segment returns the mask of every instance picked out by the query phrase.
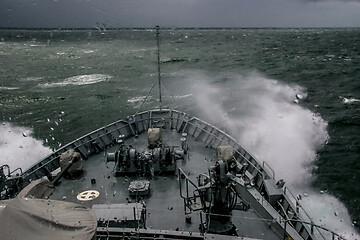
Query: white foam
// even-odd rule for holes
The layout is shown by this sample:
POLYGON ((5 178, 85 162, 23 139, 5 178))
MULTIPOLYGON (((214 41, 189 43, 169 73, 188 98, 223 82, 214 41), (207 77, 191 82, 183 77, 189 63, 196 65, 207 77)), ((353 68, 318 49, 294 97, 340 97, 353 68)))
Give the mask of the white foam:
POLYGON ((342 100, 344 104, 351 104, 356 102, 360 102, 360 99, 351 98, 347 98, 343 97, 340 96, 340 97, 342 100))
POLYGON ((82 85, 86 85, 93 84, 105 81, 113 77, 109 75, 99 74, 92 74, 90 75, 81 75, 70 77, 65 79, 61 82, 50 83, 40 84, 41 87, 58 87, 70 85, 78 85, 78 86, 82 85))
POLYGON ((174 96, 175 99, 179 99, 188 98, 192 96, 192 94, 187 94, 183 95, 180 95, 174 96))
POLYGON ((83 53, 87 54, 94 53, 94 50, 83 50, 83 53))
POLYGON ((138 97, 134 97, 127 100, 128 103, 135 103, 143 101, 146 97, 147 96, 136 96, 138 97))
POLYGON ((41 141, 35 139, 31 137, 32 130, 28 128, 23 127, 15 126, 8 122, 4 122, 0 127, 0 150, 1 154, 0 161, 0 165, 7 164, 13 169, 20 167, 24 170, 28 168, 35 163, 52 152, 49 148, 43 146, 41 141))
POLYGON ((38 81, 44 78, 42 77, 27 77, 25 78, 21 78, 20 81, 38 81))
POLYGON ((2 86, 1 85, 0 90, 16 90, 20 88, 16 87, 6 87, 2 86))
POLYGON ((306 94, 300 86, 295 85, 291 86, 262 76, 256 73, 252 73, 248 75, 219 76, 213 77, 201 75, 191 75, 192 81, 190 89, 203 117, 221 126, 231 133, 247 149, 260 160, 268 162, 274 169, 277 174, 277 178, 282 178, 293 184, 309 179, 310 175, 307 168, 315 159, 317 150, 321 148, 328 138, 327 124, 321 117, 298 104, 294 104, 293 99, 298 93, 306 98, 306 94), (224 83, 216 85, 211 83, 211 81, 228 78, 224 83), (203 79, 210 79, 209 82, 203 79))
MULTIPOLYGON (((307 197, 302 197, 300 204, 305 208, 307 212, 316 217, 317 218, 312 219, 319 225, 327 228, 339 234, 347 239, 360 239, 360 235, 356 234, 354 229, 352 225, 351 219, 347 210, 343 203, 341 203, 338 199, 331 195, 326 193, 315 192, 311 190, 307 192, 307 197)), ((301 189, 297 190, 301 192, 301 189)))

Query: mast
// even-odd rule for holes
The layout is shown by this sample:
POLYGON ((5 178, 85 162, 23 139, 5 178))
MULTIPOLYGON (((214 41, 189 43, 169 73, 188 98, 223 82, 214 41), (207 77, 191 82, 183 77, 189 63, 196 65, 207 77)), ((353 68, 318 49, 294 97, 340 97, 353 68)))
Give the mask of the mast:
POLYGON ((158 73, 158 78, 159 94, 160 109, 161 111, 162 105, 162 101, 161 84, 161 79, 160 62, 160 45, 159 26, 156 26, 156 31, 157 47, 157 57, 158 73))

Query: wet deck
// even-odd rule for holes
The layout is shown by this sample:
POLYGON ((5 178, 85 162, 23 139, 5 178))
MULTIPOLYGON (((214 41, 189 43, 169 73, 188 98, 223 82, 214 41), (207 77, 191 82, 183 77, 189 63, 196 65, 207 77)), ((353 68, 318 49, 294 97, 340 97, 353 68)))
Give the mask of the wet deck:
MULTIPOLYGON (((154 178, 143 176, 132 176, 116 177, 114 173, 114 162, 106 163, 105 151, 100 153, 92 155, 85 161, 83 175, 78 179, 63 179, 50 198, 54 199, 70 201, 75 203, 79 203, 91 208, 95 204, 110 204, 127 203, 135 200, 129 197, 128 188, 130 182, 134 180, 145 179, 150 181, 151 195, 142 199, 146 206, 147 216, 146 227, 149 229, 163 229, 180 232, 199 232, 200 218, 200 212, 192 212, 190 215, 192 219, 191 223, 185 223, 184 201, 180 196, 180 189, 178 175, 156 176, 154 178), (97 190, 100 194, 98 197, 90 201, 79 201, 76 195, 87 190, 97 190), (90 181, 93 179, 97 179, 95 185, 90 181)), ((196 141, 192 138, 188 138, 189 148, 190 148, 185 160, 177 160, 177 166, 183 169, 193 182, 197 182, 196 177, 201 173, 207 174, 209 166, 215 165, 216 153, 214 148, 205 147, 204 143, 196 141)), ((267 223, 258 216, 252 209, 245 211, 233 211, 233 222, 237 229, 238 236, 261 239, 279 239, 279 237, 271 231, 267 223)), ((163 142, 171 146, 181 146, 180 140, 181 136, 177 131, 169 130, 163 131, 163 142)), ((135 138, 130 138, 125 142, 139 151, 146 151, 147 141, 146 134, 142 134, 135 138)), ((116 145, 106 150, 106 152, 113 152, 119 148, 116 145)))

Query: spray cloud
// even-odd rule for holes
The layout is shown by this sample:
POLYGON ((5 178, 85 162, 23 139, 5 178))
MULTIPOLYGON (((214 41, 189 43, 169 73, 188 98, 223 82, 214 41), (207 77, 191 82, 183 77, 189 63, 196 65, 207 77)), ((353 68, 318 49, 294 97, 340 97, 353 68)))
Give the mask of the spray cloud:
POLYGON ((304 195, 301 203, 306 209, 311 211, 313 219, 316 223, 334 230, 349 239, 358 238, 353 227, 351 227, 351 220, 346 208, 339 200, 329 194, 316 192, 309 185, 312 179, 311 170, 318 150, 328 141, 327 122, 322 119, 320 115, 314 113, 298 104, 308 96, 302 86, 286 84, 266 77, 256 72, 252 72, 245 74, 223 74, 212 75, 208 73, 191 70, 176 73, 176 89, 185 93, 179 93, 187 97, 189 101, 185 107, 191 112, 209 122, 223 129, 232 136, 256 158, 261 162, 265 161, 274 169, 277 179, 283 178, 294 193, 304 195))
POLYGON ((287 84, 267 78, 257 73, 252 72, 246 75, 234 74, 220 74, 214 77, 204 73, 191 71, 187 72, 188 78, 184 80, 187 87, 186 91, 191 92, 197 114, 223 129, 238 140, 244 147, 260 161, 266 161, 275 170, 277 178, 284 178, 287 183, 295 184, 307 181, 311 175, 308 169, 316 157, 316 151, 320 149, 329 137, 326 130, 328 124, 318 115, 294 102, 296 95, 307 96, 301 86, 287 84))

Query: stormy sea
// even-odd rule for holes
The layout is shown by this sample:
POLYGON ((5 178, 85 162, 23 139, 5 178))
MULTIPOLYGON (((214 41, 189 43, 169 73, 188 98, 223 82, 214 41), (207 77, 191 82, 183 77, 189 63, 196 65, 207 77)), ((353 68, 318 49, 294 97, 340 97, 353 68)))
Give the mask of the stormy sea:
MULTIPOLYGON (((301 197, 301 201, 312 217, 314 222, 341 234, 349 239, 359 239, 360 217, 360 28, 310 29, 162 29, 160 33, 160 53, 163 106, 187 112, 219 127, 234 137, 261 162, 265 161, 274 169, 277 179, 284 179, 287 185, 301 197)), ((65 30, 59 29, 45 30, 0 29, 0 114, 2 122, 0 128, 0 165, 9 164, 11 168, 21 167, 25 169, 54 150, 91 131, 134 113, 159 106, 157 86, 151 88, 157 80, 157 47, 154 29, 123 29, 111 30, 101 29, 65 30)))

